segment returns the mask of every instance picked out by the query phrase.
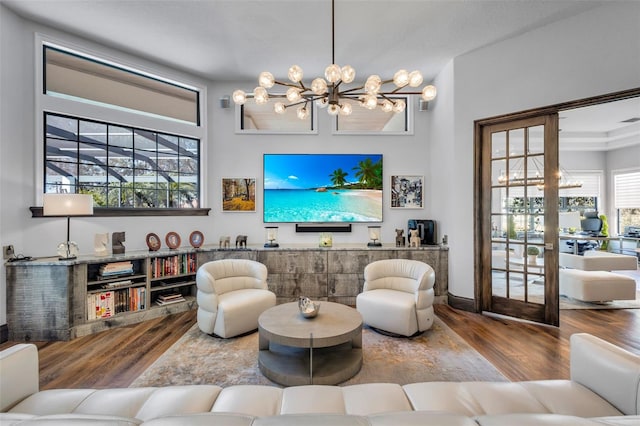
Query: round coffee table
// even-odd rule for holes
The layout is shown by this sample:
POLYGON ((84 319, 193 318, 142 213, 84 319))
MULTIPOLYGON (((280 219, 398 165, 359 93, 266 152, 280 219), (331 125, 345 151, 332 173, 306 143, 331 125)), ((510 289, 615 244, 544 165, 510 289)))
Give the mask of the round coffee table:
POLYGON ((362 367, 362 316, 355 309, 342 304, 330 302, 321 302, 319 313, 315 318, 304 318, 300 313, 296 301, 275 306, 262 313, 258 319, 259 341, 259 352, 258 359, 261 372, 268 378, 277 383, 287 386, 314 384, 333 385, 344 381, 354 376, 362 367))

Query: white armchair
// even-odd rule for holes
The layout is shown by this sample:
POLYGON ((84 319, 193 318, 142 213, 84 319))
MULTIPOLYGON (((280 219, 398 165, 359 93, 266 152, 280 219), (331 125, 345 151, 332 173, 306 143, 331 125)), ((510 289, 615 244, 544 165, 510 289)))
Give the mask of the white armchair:
POLYGON ((435 281, 435 272, 431 266, 423 262, 405 259, 387 259, 369 263, 364 270, 364 283, 363 292, 356 297, 356 307, 363 317, 363 322, 373 328, 404 336, 410 336, 431 328, 434 318, 433 302, 435 296, 433 288, 435 281))
POLYGON ((267 269, 265 265, 256 261, 241 259, 225 259, 208 262, 199 267, 196 275, 198 308, 197 317, 197 322, 200 329, 207 334, 214 334, 223 338, 230 338, 254 330, 258 329, 258 318, 262 312, 276 304, 276 295, 267 289, 267 269))

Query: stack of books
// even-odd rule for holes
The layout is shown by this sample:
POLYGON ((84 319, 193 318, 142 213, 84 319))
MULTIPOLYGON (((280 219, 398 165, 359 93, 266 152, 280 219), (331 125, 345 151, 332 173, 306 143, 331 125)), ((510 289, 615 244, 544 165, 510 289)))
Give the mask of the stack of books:
POLYGON ((172 294, 167 294, 159 295, 155 303, 161 306, 180 302, 185 301, 184 297, 179 293, 170 293, 172 294))
POLYGON ((133 266, 132 262, 128 261, 121 262, 117 262, 105 264, 100 266, 99 273, 100 278, 108 278, 120 276, 120 275, 133 274, 133 266))

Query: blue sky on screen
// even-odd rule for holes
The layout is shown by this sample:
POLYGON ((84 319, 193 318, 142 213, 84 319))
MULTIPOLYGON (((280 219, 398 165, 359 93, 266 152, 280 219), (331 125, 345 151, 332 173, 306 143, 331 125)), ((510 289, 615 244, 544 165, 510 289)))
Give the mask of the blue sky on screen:
POLYGON ((332 185, 330 177, 334 170, 339 168, 348 173, 345 180, 350 183, 357 182, 356 173, 353 169, 359 162, 370 158, 374 164, 383 157, 379 154, 264 154, 264 189, 305 189, 332 185))

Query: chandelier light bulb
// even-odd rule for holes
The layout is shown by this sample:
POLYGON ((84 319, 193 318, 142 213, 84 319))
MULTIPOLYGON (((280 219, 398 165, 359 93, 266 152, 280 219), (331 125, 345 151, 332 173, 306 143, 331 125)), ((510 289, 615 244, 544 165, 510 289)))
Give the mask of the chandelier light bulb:
POLYGON ((246 94, 243 90, 238 89, 233 92, 232 97, 233 100, 235 104, 242 105, 246 102, 247 99, 246 94))
POLYGON ((355 75, 356 73, 354 68, 349 65, 347 65, 341 68, 341 78, 344 83, 352 83, 355 79, 355 75))
POLYGON ((309 114, 309 112, 307 108, 306 109, 306 104, 297 109, 297 117, 301 120, 303 120, 307 118, 309 114))
POLYGON ((287 90, 286 94, 286 98, 291 102, 296 102, 300 100, 301 98, 300 90, 298 88, 292 87, 287 90))
POLYGON ((363 99, 362 106, 366 108, 367 109, 372 110, 376 108, 377 104, 377 98, 375 95, 367 94, 369 95, 365 95, 363 99))
POLYGON ((409 74, 407 70, 401 69, 394 74, 393 81, 396 86, 401 88, 409 84, 409 74))
POLYGON ((326 108, 328 105, 328 98, 324 97, 322 98, 321 98, 316 101, 316 105, 321 108, 326 108))
POLYGON ((303 72, 302 68, 297 65, 294 65, 289 68, 288 72, 288 76, 289 80, 295 83, 297 83, 301 81, 303 77, 303 72))
POLYGON ((335 64, 330 64, 325 70, 325 77, 329 83, 336 83, 341 80, 342 74, 341 69, 339 65, 335 64))
POLYGON ((436 98, 437 92, 436 88, 432 85, 428 85, 423 88, 422 93, 422 99, 426 101, 430 101, 436 98))
POLYGON ((393 104, 392 102, 388 100, 384 100, 381 107, 382 111, 387 112, 392 112, 393 110, 393 104))
POLYGON ((259 75, 258 82, 260 86, 265 88, 268 89, 273 87, 275 83, 275 79, 273 75, 269 72, 268 71, 264 71, 259 75))
POLYGON ((368 94, 376 94, 379 92, 381 85, 381 78, 377 75, 372 75, 367 78, 364 88, 365 90, 368 94))
POLYGON ((267 90, 263 87, 258 86, 254 90, 254 99, 257 104, 264 104, 268 102, 269 98, 269 96, 267 90))
POLYGON ((330 115, 334 115, 334 116, 338 114, 340 109, 338 105, 336 104, 330 104, 327 111, 330 115))
POLYGON ((314 79, 311 84, 311 89, 313 93, 317 95, 321 95, 325 93, 327 90, 327 84, 325 80, 321 78, 317 77, 319 78, 314 79))
POLYGON ((342 115, 346 116, 351 115, 353 110, 351 105, 350 103, 346 103, 342 105, 341 105, 339 113, 342 115))
POLYGON ((274 106, 274 111, 278 114, 284 114, 286 111, 286 107, 284 103, 280 102, 276 102, 274 106))
POLYGON ((402 100, 396 100, 394 105, 393 106, 393 112, 395 113, 399 113, 404 111, 406 107, 406 103, 402 100))
POLYGON ((409 82, 409 86, 412 87, 417 87, 421 85, 423 81, 423 79, 422 74, 418 71, 417 70, 410 72, 408 76, 409 82))

